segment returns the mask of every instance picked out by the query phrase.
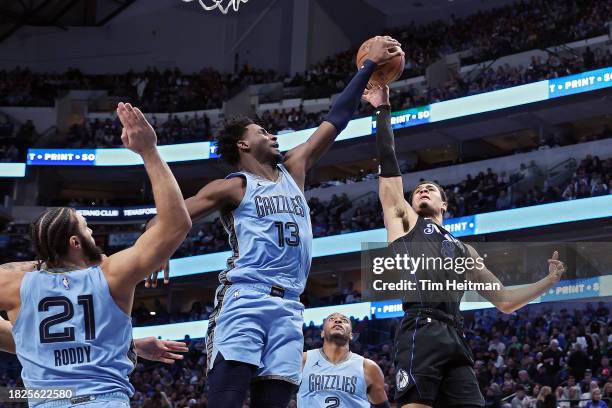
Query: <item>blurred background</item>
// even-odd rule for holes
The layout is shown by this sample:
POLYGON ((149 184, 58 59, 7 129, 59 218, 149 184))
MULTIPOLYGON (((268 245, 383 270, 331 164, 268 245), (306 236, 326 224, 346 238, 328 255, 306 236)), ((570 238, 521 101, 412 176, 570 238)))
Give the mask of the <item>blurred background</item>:
MULTIPOLYGON (((139 235, 144 222, 155 213, 152 192, 142 165, 120 147, 121 126, 113 110, 120 100, 141 107, 156 130, 161 148, 187 197, 231 170, 216 158, 214 138, 225 119, 238 114, 251 116, 270 132, 278 133, 282 151, 304 140, 321 121, 335 98, 355 73, 354 57, 361 42, 380 33, 397 37, 406 53, 406 67, 399 80, 390 85, 397 150, 407 192, 422 179, 434 180, 445 187, 449 203, 445 224, 456 236, 471 242, 599 243, 599 259, 576 265, 556 292, 546 294, 518 312, 506 316, 478 301, 464 303, 467 333, 477 360, 475 369, 488 407, 541 407, 549 393, 560 407, 586 406, 598 393, 612 405, 612 384, 609 359, 612 355, 610 241, 612 237, 612 2, 605 0, 252 0, 226 15, 177 0, 12 0, 0 2, 0 262, 34 259, 27 233, 29 222, 48 206, 73 206, 87 218, 97 242, 109 255, 132 244, 139 235)), ((306 307, 305 350, 320 346, 321 317, 340 310, 352 318, 355 337, 352 350, 376 361, 383 368, 391 402, 395 385, 393 338, 402 311, 397 302, 366 302, 361 299, 360 249, 363 242, 385 241, 378 195, 372 110, 364 104, 331 150, 308 175, 306 190, 316 240, 312 269, 302 301, 306 307)), ((136 389, 133 407, 166 407, 160 393, 165 392, 173 407, 207 407, 205 330, 219 271, 224 268, 229 246, 217 214, 198 221, 172 261, 172 284, 149 289, 138 287, 132 316, 136 334, 186 340, 191 348, 184 361, 168 366, 141 361, 131 377, 136 389)), ((493 270, 506 286, 524 283, 546 276, 545 262, 519 274, 507 254, 493 270)), ((0 353, 0 387, 19 384, 20 365, 14 356, 0 353)))

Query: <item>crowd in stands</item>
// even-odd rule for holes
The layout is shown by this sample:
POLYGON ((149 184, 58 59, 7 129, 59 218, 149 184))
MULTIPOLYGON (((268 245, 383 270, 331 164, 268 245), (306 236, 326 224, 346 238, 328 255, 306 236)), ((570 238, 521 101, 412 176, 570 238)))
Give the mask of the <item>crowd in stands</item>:
POLYGON ((222 103, 243 87, 250 84, 273 82, 280 79, 279 75, 271 71, 255 69, 245 64, 236 74, 222 73, 210 68, 205 68, 196 73, 190 74, 183 73, 178 68, 161 71, 154 66, 140 73, 129 72, 124 74, 100 75, 87 75, 76 69, 70 69, 61 74, 50 74, 36 73, 26 68, 18 67, 14 69, 0 71, 0 106, 50 106, 54 104, 54 100, 71 90, 107 90, 110 95, 129 99, 140 106, 144 112, 173 112, 220 108, 222 103))
MULTIPOLYGON (((602 161, 599 157, 589 155, 580 162, 571 178, 561 185, 555 185, 546 178, 541 184, 524 183, 528 186, 520 189, 521 180, 531 177, 541 171, 535 163, 522 164, 517 171, 511 174, 504 172, 497 174, 489 169, 474 176, 469 175, 459 183, 443 186, 447 195, 448 208, 444 218, 450 218, 487 212, 609 194, 612 192, 612 157, 602 161)), ((355 206, 346 194, 332 196, 329 201, 322 201, 313 196, 309 201, 314 237, 340 234, 383 227, 382 212, 378 199, 375 195, 355 206)), ((184 243, 177 252, 177 256, 228 250, 227 235, 219 222, 203 223, 191 232, 184 243)))
MULTIPOLYGON (((533 57, 528 67, 521 66, 515 67, 506 64, 497 68, 476 69, 465 75, 454 72, 450 72, 450 77, 442 86, 421 89, 414 86, 391 92, 391 103, 395 111, 412 107, 505 88, 549 78, 569 75, 583 71, 587 66, 594 67, 612 66, 612 53, 608 50, 604 53, 598 48, 595 53, 588 48, 582 57, 575 56, 561 59, 551 54, 545 61, 540 57, 533 57)), ((153 115, 152 123, 158 134, 159 144, 170 144, 213 140, 213 135, 210 119, 205 115, 172 115, 162 123, 153 115)), ((67 146, 78 148, 105 147, 118 147, 122 145, 120 139, 121 125, 115 115, 104 120, 96 119, 72 126, 66 141, 67 146)), ((326 111, 307 113, 302 106, 296 108, 266 111, 254 117, 254 121, 273 133, 278 134, 316 127, 324 120, 326 111)), ((371 107, 364 102, 355 116, 371 114, 371 107)))
MULTIPOLYGON (((159 120, 154 114, 149 121, 157 133, 158 145, 198 142, 210 140, 212 135, 210 119, 204 114, 199 115, 195 113, 191 116, 184 115, 181 119, 179 115, 170 114, 166 120, 159 120)), ((94 148, 98 147, 105 148, 119 147, 123 145, 121 138, 122 126, 117 116, 112 118, 88 120, 81 124, 72 125, 67 136, 66 145, 76 148, 94 148)))
MULTIPOLYGON (((465 312, 463 329, 474 356, 474 368, 487 408, 612 408, 612 382, 610 362, 612 358, 612 323, 610 305, 603 302, 582 304, 574 303, 559 305, 551 304, 529 305, 507 316, 493 309, 465 312)), ((167 365, 140 360, 130 379, 136 391, 132 399, 132 407, 212 408, 207 404, 206 351, 204 340, 185 337, 190 349, 183 360, 167 365)), ((393 404, 396 376, 393 364, 394 348, 393 338, 400 319, 396 318, 378 319, 352 319, 353 339, 350 346, 352 351, 373 360, 381 367, 385 380, 385 388, 389 399, 393 404)), ((0 386, 15 386, 20 384, 18 362, 5 355, 5 369, 0 376, 0 386)), ((305 321, 304 328, 304 350, 321 347, 320 326, 305 321)), ((288 407, 295 408, 297 404, 293 398, 288 407)))
MULTIPOLYGON (((0 72, 0 105, 52 105, 54 99, 72 89, 104 89, 117 96, 128 98, 146 112, 178 112, 221 107, 222 103, 244 86, 283 80, 286 86, 303 87, 302 98, 328 97, 343 88, 355 70, 353 61, 356 50, 351 49, 330 57, 291 79, 269 70, 259 70, 244 64, 236 74, 221 73, 207 67, 195 74, 186 74, 177 69, 160 71, 152 67, 141 73, 130 72, 120 75, 87 75, 73 68, 62 74, 42 74, 19 68, 0 72)), ((403 78, 423 73, 426 67, 443 56, 452 52, 470 50, 464 62, 484 61, 524 50, 547 47, 607 33, 607 15, 612 14, 612 7, 609 3, 596 0, 533 0, 517 2, 504 7, 478 12, 467 17, 397 28, 390 33, 403 43, 408 56, 403 78), (516 21, 522 21, 519 30, 516 21)), ((497 68, 477 68, 465 75, 450 71, 450 78, 441 86, 419 89, 412 86, 392 94, 393 108, 401 109, 488 91, 611 65, 612 55, 609 50, 587 48, 581 57, 571 51, 564 56, 552 51, 545 60, 534 57, 528 67, 503 65, 497 68)), ((69 145, 106 147, 119 145, 116 120, 110 119, 86 123, 70 130, 69 145)), ((290 111, 267 112, 257 118, 271 133, 316 127, 322 120, 322 113, 306 114, 301 108, 290 111)), ((210 140, 210 123, 204 125, 204 119, 175 117, 166 122, 166 133, 161 139, 161 143, 210 140)), ((369 112, 364 104, 359 114, 369 112)))
MULTIPOLYGON (((448 207, 444 218, 451 218, 487 212, 597 196, 610 194, 612 190, 612 158, 601 159, 597 156, 588 155, 577 164, 572 176, 559 180, 545 177, 536 163, 521 163, 517 171, 496 173, 489 168, 473 176, 469 174, 461 182, 443 186, 447 196, 448 207)), ((382 209, 375 193, 355 204, 346 194, 333 195, 329 200, 323 201, 314 196, 308 200, 314 237, 328 236, 383 227, 382 209)), ((190 233, 176 252, 174 257, 185 257, 198 254, 229 250, 227 234, 219 221, 199 223, 190 233)), ((93 233, 103 239, 102 245, 107 253, 113 253, 132 243, 125 241, 119 246, 110 246, 108 237, 113 233, 130 232, 138 231, 132 224, 124 226, 96 226, 93 233)), ((0 261, 15 260, 15 255, 23 252, 12 252, 13 247, 22 248, 25 238, 11 232, 9 242, 5 244, 5 255, 0 247, 0 261)), ((73 200, 70 204, 74 206, 80 206, 87 203, 73 200)), ((361 178, 375 178, 375 175, 368 175, 361 178)), ((32 256, 23 248, 25 255, 32 256)), ((345 180, 341 182, 353 182, 345 180)))
POLYGON ((574 55, 563 57, 551 54, 545 59, 538 56, 532 57, 529 65, 512 66, 506 63, 496 68, 487 67, 475 69, 463 75, 455 71, 449 71, 449 78, 440 86, 421 89, 414 86, 391 93, 391 104, 395 110, 399 110, 481 93, 493 91, 542 80, 566 76, 601 67, 612 66, 612 54, 609 49, 604 52, 600 49, 592 51, 588 46, 582 56, 574 55))
MULTIPOLYGON (((610 362, 612 355, 612 339, 610 307, 601 301, 598 305, 569 305, 563 309, 542 305, 529 306, 509 316, 493 310, 466 313, 464 331, 474 355, 476 375, 488 408, 534 408, 549 407, 572 408, 576 407, 601 408, 612 407, 612 382, 610 362)), ((203 341, 188 339, 190 351, 185 360, 169 367, 157 364, 140 364, 131 378, 137 391, 133 399, 134 406, 165 406, 151 404, 166 397, 177 407, 206 407, 205 347, 203 341)), ((354 336, 351 350, 375 361, 383 371, 388 396, 393 402, 396 376, 393 364, 393 337, 400 319, 367 319, 352 319, 354 336)), ((306 321, 304 328, 305 350, 321 347, 320 327, 306 321)), ((295 400, 288 406, 295 407, 295 400)))
POLYGON ((25 156, 28 148, 33 146, 38 136, 35 126, 30 119, 21 125, 17 125, 5 115, 0 112, 0 162, 21 162, 25 161, 25 156))

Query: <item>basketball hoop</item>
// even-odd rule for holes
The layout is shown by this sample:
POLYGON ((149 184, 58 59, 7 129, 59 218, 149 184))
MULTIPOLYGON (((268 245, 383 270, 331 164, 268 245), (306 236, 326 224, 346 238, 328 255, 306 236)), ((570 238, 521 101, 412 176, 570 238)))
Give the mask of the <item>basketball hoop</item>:
MULTIPOLYGON (((227 14, 231 6, 236 13, 238 11, 241 3, 247 3, 249 0, 231 0, 224 6, 221 4, 229 0, 205 0, 212 3, 211 5, 207 5, 204 0, 198 0, 199 4, 207 11, 214 10, 212 9, 218 8, 223 14, 227 14)), ((184 2, 191 2, 195 0, 181 0, 184 2)))

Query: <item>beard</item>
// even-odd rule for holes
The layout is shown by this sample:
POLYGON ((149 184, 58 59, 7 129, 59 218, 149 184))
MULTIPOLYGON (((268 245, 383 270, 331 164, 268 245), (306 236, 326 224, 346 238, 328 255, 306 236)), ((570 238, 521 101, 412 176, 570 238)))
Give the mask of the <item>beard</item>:
POLYGON ((436 212, 428 202, 422 202, 416 211, 419 216, 424 217, 432 217, 436 215, 436 212))
POLYGON ((83 252, 85 256, 89 261, 94 262, 101 262, 103 253, 103 249, 91 242, 91 241, 80 234, 78 234, 81 241, 83 252))
POLYGON ((273 165, 282 164, 284 161, 284 156, 283 154, 279 152, 279 153, 274 155, 272 159, 273 165))
POLYGON ((332 333, 327 334, 326 332, 325 337, 325 341, 328 342, 333 342, 338 344, 343 345, 349 342, 350 340, 350 335, 348 334, 336 333, 332 334, 332 333))

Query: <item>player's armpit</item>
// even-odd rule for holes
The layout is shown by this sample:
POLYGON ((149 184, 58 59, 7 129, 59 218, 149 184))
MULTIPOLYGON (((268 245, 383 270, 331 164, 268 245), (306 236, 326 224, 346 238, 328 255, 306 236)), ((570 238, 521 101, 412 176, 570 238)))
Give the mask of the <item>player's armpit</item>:
POLYGON ((410 225, 414 225, 418 217, 416 213, 404 198, 402 178, 398 177, 379 177, 379 197, 383 211, 383 217, 388 238, 388 242, 392 242, 404 235, 409 231, 410 225))
POLYGON ((364 359, 364 373, 366 382, 368 398, 371 404, 380 404, 388 400, 384 386, 384 377, 381 369, 375 362, 369 359, 364 359))
POLYGON ((133 296, 135 286, 173 254, 183 241, 191 226, 186 224, 184 228, 166 229, 160 224, 156 224, 141 235, 133 246, 108 257, 102 262, 101 267, 108 283, 111 294, 117 303, 128 315, 131 311, 133 296))
POLYGON ((10 322, 6 321, 0 317, 0 351, 2 351, 15 354, 16 350, 15 347, 15 343, 12 334, 12 325, 10 322))

